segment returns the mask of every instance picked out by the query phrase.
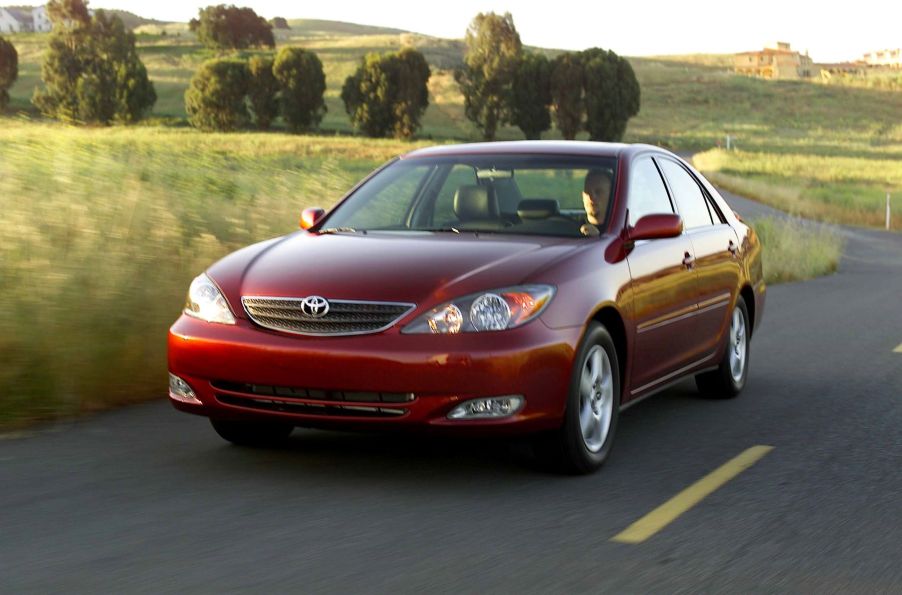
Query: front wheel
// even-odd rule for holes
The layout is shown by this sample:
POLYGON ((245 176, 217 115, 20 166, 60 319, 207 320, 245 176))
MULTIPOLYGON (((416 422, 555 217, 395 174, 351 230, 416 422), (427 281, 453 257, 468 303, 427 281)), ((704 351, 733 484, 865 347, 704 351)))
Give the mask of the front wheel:
POLYGON ((717 369, 712 371, 696 375, 695 379, 697 387, 703 395, 714 398, 731 398, 737 396, 744 388, 748 374, 750 349, 750 327, 747 307, 743 298, 739 296, 732 312, 730 325, 725 352, 717 369))
POLYGON ((619 418, 620 398, 620 383, 618 357, 612 338, 603 325, 593 322, 589 327, 578 350, 571 379, 563 425, 557 432, 543 437, 539 442, 540 456, 551 456, 553 465, 560 471, 578 474, 590 473, 600 467, 609 456, 619 418))
POLYGON ((261 422, 227 421, 211 419, 210 421, 214 429, 220 437, 237 445, 253 447, 269 447, 274 446, 285 440, 293 430, 293 425, 275 422, 261 422))

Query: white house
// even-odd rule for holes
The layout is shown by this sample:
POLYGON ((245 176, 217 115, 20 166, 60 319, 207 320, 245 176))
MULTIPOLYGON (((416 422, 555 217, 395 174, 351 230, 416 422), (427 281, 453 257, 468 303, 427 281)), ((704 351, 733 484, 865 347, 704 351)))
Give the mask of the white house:
POLYGON ((31 20, 30 15, 27 19, 22 11, 17 9, 0 7, 0 33, 11 33, 20 32, 24 30, 28 30, 26 27, 26 22, 31 20))
POLYGON ((53 28, 45 6, 41 6, 30 8, 6 8, 0 7, 0 33, 31 32, 49 32, 53 28))

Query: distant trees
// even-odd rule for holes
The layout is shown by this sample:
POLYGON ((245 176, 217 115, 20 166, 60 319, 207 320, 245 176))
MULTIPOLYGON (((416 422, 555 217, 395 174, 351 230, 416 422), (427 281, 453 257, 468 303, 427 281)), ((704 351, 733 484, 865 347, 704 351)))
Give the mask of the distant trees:
POLYGON ((290 26, 287 21, 284 17, 275 17, 269 21, 273 29, 290 29, 290 26))
POLYGON ((516 68, 512 83, 512 90, 510 100, 511 123, 519 127, 523 132, 527 139, 541 139, 541 133, 549 129, 551 125, 550 105, 552 101, 551 92, 551 65, 548 59, 542 54, 526 52, 522 56, 516 68))
POLYGON ((257 15, 253 9, 245 7, 241 8, 231 5, 220 4, 208 6, 199 10, 199 16, 189 22, 189 29, 197 34, 198 40, 207 47, 213 49, 245 49, 251 47, 275 47, 275 42, 271 25, 263 18, 257 15))
POLYGON ((7 107, 10 99, 8 91, 12 86, 16 80, 18 75, 18 55, 14 45, 0 36, 0 112, 4 112, 7 107))
POLYGON ((321 61, 315 53, 298 48, 282 48, 276 57, 273 67, 273 72, 279 86, 281 114, 291 132, 301 132, 318 126, 327 109, 323 98, 326 86, 325 76, 321 61))
POLYGON ((52 0, 48 5, 48 12, 53 23, 53 28, 42 66, 43 87, 35 91, 32 102, 47 116, 73 122, 108 124, 112 122, 131 123, 141 119, 152 107, 156 100, 156 92, 136 51, 134 34, 126 30, 120 18, 98 9, 93 18, 89 17, 86 3, 81 0, 52 0))
POLYGON ((467 49, 464 60, 464 66, 456 71, 455 76, 464 97, 465 114, 482 133, 485 140, 494 140, 497 128, 510 120, 510 97, 511 87, 522 49, 522 44, 509 12, 501 16, 491 13, 478 13, 467 29, 465 41, 467 49))
POLYGON ((185 106, 189 121, 195 127, 209 131, 230 131, 246 126, 250 120, 246 102, 250 78, 249 68, 245 61, 234 59, 214 59, 203 63, 191 80, 185 95, 185 106))
POLYGON ((420 126, 420 120, 428 105, 428 81, 431 75, 431 71, 423 55, 415 49, 406 48, 396 53, 379 54, 371 53, 366 55, 355 73, 347 78, 343 86, 341 97, 353 124, 370 137, 393 136, 406 139, 411 138, 420 126))

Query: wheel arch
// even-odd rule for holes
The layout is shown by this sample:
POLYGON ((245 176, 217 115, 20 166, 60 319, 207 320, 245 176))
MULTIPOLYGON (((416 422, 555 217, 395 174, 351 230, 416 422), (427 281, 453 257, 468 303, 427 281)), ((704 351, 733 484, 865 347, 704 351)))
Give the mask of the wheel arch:
POLYGON ((617 351, 618 369, 620 376, 620 384, 621 398, 627 384, 626 379, 629 346, 624 319, 620 312, 612 305, 605 305, 598 310, 593 316, 591 320, 599 323, 603 325, 611 336, 617 351))
POLYGON ((744 300, 747 310, 749 318, 749 337, 751 337, 755 328, 755 324, 756 308, 754 291, 750 285, 746 284, 740 291, 740 295, 744 300))

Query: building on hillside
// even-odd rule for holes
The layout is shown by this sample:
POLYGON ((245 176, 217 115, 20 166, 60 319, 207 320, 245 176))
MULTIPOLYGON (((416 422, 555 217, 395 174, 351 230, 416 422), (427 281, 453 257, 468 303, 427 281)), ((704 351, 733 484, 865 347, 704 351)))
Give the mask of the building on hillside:
POLYGON ((858 61, 856 62, 830 63, 817 64, 817 66, 820 70, 820 75, 823 80, 830 80, 835 76, 860 76, 864 75, 867 67, 865 63, 858 61))
POLYGON ((30 19, 30 15, 26 16, 23 10, 12 8, 6 8, 0 7, 0 33, 15 33, 27 30, 26 24, 30 19))
POLYGON ((868 66, 881 67, 902 68, 902 48, 875 51, 864 54, 863 60, 868 66))
POLYGON ((37 32, 47 32, 51 31, 52 27, 45 5, 31 8, 27 7, 19 8, 12 7, 0 8, 0 33, 37 32))
POLYGON ((739 53, 734 55, 734 69, 737 73, 771 79, 791 79, 808 78, 814 75, 814 64, 807 52, 803 54, 791 49, 789 42, 777 42, 774 47, 767 47, 762 50, 739 53))

